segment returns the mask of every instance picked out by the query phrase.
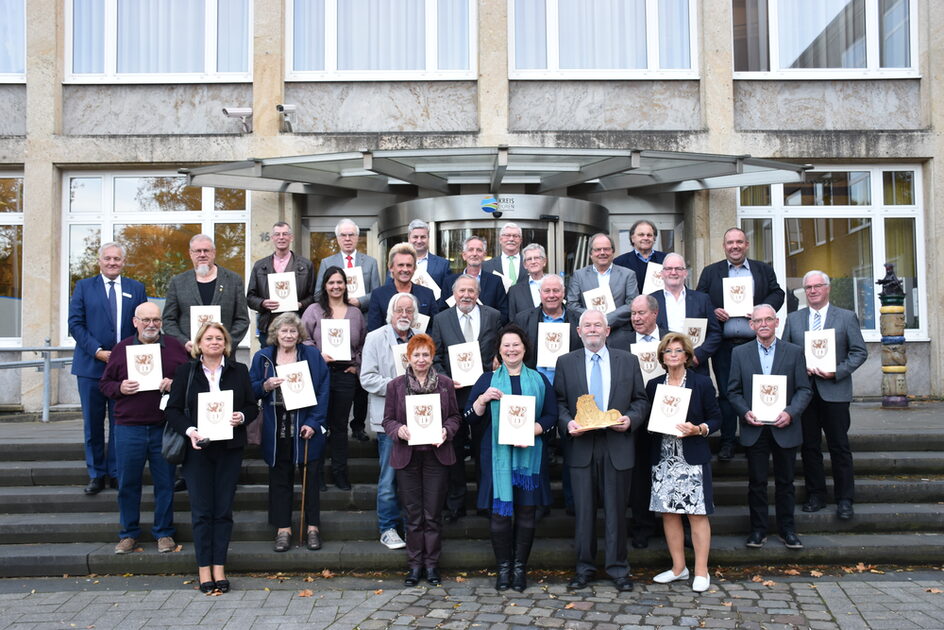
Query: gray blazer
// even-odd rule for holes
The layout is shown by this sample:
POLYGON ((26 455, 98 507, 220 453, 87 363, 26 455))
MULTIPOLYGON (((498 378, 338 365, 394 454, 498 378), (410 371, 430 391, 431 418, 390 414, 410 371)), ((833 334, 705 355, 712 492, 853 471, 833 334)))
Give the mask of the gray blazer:
MULTIPOLYGON (((607 320, 611 330, 607 343, 608 347, 614 347, 629 350, 627 335, 630 330, 631 309, 630 304, 639 293, 635 274, 632 270, 612 264, 611 268, 609 285, 616 307, 615 311, 607 314, 607 320)), ((567 308, 578 318, 587 309, 583 299, 583 292, 600 287, 594 265, 590 265, 574 271, 567 288, 567 308)))
MULTIPOLYGON (((771 374, 787 376, 787 397, 788 403, 785 410, 791 417, 791 423, 783 428, 771 427, 774 439, 781 448, 798 447, 802 442, 801 415, 812 399, 812 391, 807 373, 803 350, 800 346, 781 340, 777 340, 771 374)), ((751 410, 752 383, 754 374, 762 374, 757 342, 751 341, 735 347, 732 351, 730 377, 728 385, 728 399, 740 419, 740 443, 745 446, 751 446, 757 441, 764 427, 748 424, 744 419, 745 414, 751 410)))
MULTIPOLYGON (((862 336, 858 319, 854 312, 830 304, 827 313, 823 328, 835 329, 836 355, 837 362, 835 377, 831 379, 824 379, 818 376, 812 377, 816 385, 816 390, 822 400, 829 402, 851 402, 853 396, 852 373, 865 362, 868 356, 868 351, 862 336)), ((804 347, 804 332, 809 329, 810 308, 803 308, 788 315, 783 332, 783 339, 800 346, 804 347)))
MULTIPOLYGON (((359 377, 362 388, 368 392, 368 418, 372 429, 376 432, 383 432, 382 422, 385 403, 385 396, 388 383, 396 377, 395 367, 391 347, 399 342, 396 333, 391 325, 387 324, 367 334, 363 347, 359 377)), ((417 334, 422 331, 413 328, 412 333, 417 334)))
POLYGON ((526 281, 518 283, 510 287, 507 295, 508 299, 508 309, 509 321, 514 321, 518 313, 525 312, 529 312, 538 306, 534 304, 531 291, 530 283, 527 279, 526 281))
MULTIPOLYGON (((190 306, 203 305, 199 291, 195 271, 189 270, 177 275, 171 279, 162 316, 164 333, 171 335, 185 344, 190 341, 190 306)), ((246 336, 250 324, 243 280, 241 276, 217 264, 217 288, 210 305, 220 305, 222 323, 232 336, 234 347, 246 336)))
POLYGON ((559 415, 558 428, 561 435, 571 442, 570 467, 585 467, 591 465, 593 446, 593 433, 604 431, 606 438, 606 448, 612 464, 616 470, 626 470, 634 467, 635 451, 634 432, 642 426, 648 418, 650 407, 637 358, 628 352, 612 348, 608 349, 611 367, 610 389, 608 407, 619 411, 631 419, 631 428, 626 433, 603 428, 573 438, 568 432, 568 424, 576 414, 576 404, 579 397, 588 393, 584 347, 559 357, 555 371, 554 387, 557 395, 559 415))
MULTIPOLYGON (((355 251, 353 262, 354 266, 361 266, 367 295, 359 300, 359 308, 364 313, 368 312, 371 291, 381 286, 377 261, 372 257, 355 251)), ((321 289, 324 271, 331 266, 346 267, 346 262, 341 252, 320 260, 314 291, 316 301, 321 289)))
MULTIPOLYGON (((448 350, 448 346, 465 342, 465 337, 459 323, 457 307, 452 307, 435 315, 430 326, 430 334, 436 346, 436 354, 434 365, 437 371, 451 377, 452 373, 448 350)), ((480 330, 478 340, 484 371, 490 371, 496 350, 498 333, 501 326, 501 314, 497 309, 484 305, 480 305, 480 330)))

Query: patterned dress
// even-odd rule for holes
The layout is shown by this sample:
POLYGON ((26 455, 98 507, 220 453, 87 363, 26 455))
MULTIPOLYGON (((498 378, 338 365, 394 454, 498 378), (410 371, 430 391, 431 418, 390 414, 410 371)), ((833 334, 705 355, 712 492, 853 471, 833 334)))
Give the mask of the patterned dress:
MULTIPOLYGON (((706 496, 704 466, 687 464, 683 452, 682 439, 671 435, 661 435, 660 461, 653 468, 653 474, 650 508, 654 513, 709 514, 706 496)), ((707 483, 710 484, 710 472, 707 483)))

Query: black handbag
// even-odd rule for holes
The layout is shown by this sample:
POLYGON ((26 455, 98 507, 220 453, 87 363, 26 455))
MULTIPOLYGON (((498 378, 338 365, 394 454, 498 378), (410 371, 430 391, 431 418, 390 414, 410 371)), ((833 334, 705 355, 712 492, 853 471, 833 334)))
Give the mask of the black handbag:
MULTIPOLYGON (((186 455, 186 444, 187 438, 172 428, 169 423, 165 422, 162 438, 162 445, 161 452, 163 457, 172 465, 179 465, 184 462, 186 455)), ((189 392, 190 386, 194 372, 194 364, 192 364, 185 395, 185 416, 189 417, 189 392)))

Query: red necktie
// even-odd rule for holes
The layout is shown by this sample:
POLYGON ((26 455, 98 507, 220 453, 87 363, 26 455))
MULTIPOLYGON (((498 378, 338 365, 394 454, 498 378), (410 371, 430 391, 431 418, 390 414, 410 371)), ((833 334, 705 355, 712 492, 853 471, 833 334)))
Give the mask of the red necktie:
POLYGON ((347 258, 347 267, 349 268, 353 268, 353 259, 351 255, 349 255, 345 258, 347 258))

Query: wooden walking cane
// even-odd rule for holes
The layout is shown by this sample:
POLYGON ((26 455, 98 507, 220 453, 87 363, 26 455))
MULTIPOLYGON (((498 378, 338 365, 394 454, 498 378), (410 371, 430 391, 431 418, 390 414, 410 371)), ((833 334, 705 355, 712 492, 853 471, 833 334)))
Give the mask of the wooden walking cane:
POLYGON ((304 546, 303 544, 305 533, 305 505, 307 482, 308 454, 310 439, 306 439, 305 441, 303 470, 302 468, 303 479, 301 499, 300 519, 299 538, 299 547, 304 546))

